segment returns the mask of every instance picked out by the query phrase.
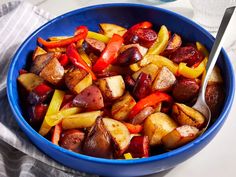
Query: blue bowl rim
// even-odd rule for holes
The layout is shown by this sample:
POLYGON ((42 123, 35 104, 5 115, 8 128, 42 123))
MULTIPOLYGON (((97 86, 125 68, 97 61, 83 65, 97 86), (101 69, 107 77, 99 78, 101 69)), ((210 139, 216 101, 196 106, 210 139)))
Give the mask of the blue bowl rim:
MULTIPOLYGON (((192 147, 200 143, 214 132, 215 129, 222 124, 227 117, 233 102, 234 96, 235 81, 234 74, 230 75, 229 79, 231 86, 229 89, 229 95, 226 101, 222 112, 213 125, 202 135, 193 141, 183 146, 172 151, 157 155, 146 158, 128 160, 106 159, 93 157, 73 152, 65 149, 59 146, 55 145, 48 140, 42 136, 32 128, 21 114, 19 108, 15 106, 16 101, 13 96, 13 89, 11 79, 13 76, 13 69, 16 63, 18 57, 25 46, 31 39, 34 35, 40 31, 45 27, 63 18, 70 16, 89 10, 100 8, 104 8, 127 7, 139 7, 148 9, 153 10, 158 10, 176 17, 198 29, 200 32, 209 37, 212 43, 214 38, 210 33, 194 22, 187 18, 181 15, 171 11, 157 7, 142 4, 132 3, 109 3, 107 4, 103 4, 95 5, 78 9, 68 12, 53 19, 43 25, 33 32, 22 44, 17 51, 12 60, 9 68, 7 80, 7 96, 12 110, 16 120, 19 125, 25 133, 28 132, 32 134, 37 134, 42 141, 48 146, 50 146, 55 149, 75 158, 79 158, 83 160, 99 163, 108 164, 117 164, 121 165, 132 164, 149 163, 153 161, 157 161, 177 155, 189 150, 192 147)), ((224 49, 222 49, 222 53, 225 61, 229 68, 229 72, 233 74, 233 68, 231 62, 228 57, 224 49)))

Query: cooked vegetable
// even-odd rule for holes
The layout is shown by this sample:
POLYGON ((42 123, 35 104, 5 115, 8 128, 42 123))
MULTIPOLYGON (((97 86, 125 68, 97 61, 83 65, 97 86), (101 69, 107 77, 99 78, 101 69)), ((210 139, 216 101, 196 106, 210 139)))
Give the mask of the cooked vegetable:
POLYGON ((97 118, 96 122, 86 137, 84 141, 83 149, 83 153, 94 157, 109 158, 113 158, 113 153, 114 149, 112 145, 111 138, 111 136, 106 127, 104 124, 104 120, 103 122, 101 117, 99 118, 97 118))
MULTIPOLYGON (((126 159, 143 158, 177 148, 195 139, 205 127, 207 121, 201 113, 190 107, 195 101, 206 73, 206 66, 209 54, 205 46, 198 42, 195 43, 183 40, 182 36, 169 31, 164 25, 160 26, 158 34, 155 27, 149 21, 144 21, 130 27, 128 30, 118 25, 105 23, 100 24, 100 32, 90 31, 84 26, 78 27, 72 36, 52 36, 45 40, 39 37, 38 41, 43 47, 37 46, 29 60, 32 63, 27 63, 26 68, 20 68, 18 77, 19 89, 19 94, 23 110, 26 109, 27 120, 37 131, 55 144, 75 152, 96 157, 105 158, 126 159)), ((205 99, 210 108, 212 117, 211 125, 220 113, 225 100, 224 83, 220 70, 216 65, 211 75, 206 91, 205 99)))
POLYGON ((127 151, 128 152, 132 155, 133 158, 138 158, 149 157, 149 141, 147 136, 134 136, 131 140, 129 147, 127 151))
POLYGON ((205 122, 205 118, 201 113, 194 109, 183 104, 177 103, 176 102, 173 106, 172 111, 172 117, 179 123, 177 124, 184 125, 188 125, 193 126, 199 129, 200 129, 204 126, 205 122))
POLYGON ((173 149, 181 146, 191 141, 197 137, 198 135, 199 130, 196 128, 192 126, 186 125, 184 125, 176 128, 172 131, 166 135, 162 138, 162 142, 165 147, 165 148, 169 149, 173 149))
POLYGON ((103 98, 102 94, 100 90, 97 86, 93 85, 91 85, 85 89, 76 96, 73 101, 73 105, 83 108, 87 110, 99 110, 103 108, 104 106, 103 98))
POLYGON ((136 103, 136 102, 133 98, 129 93, 128 91, 127 93, 114 103, 111 109, 112 118, 113 118, 117 120, 126 120, 128 117, 128 115, 130 111, 136 103))
POLYGON ((87 35, 88 31, 87 27, 83 26, 81 26, 77 28, 77 34, 74 36, 70 38, 63 39, 58 41, 51 41, 49 42, 39 37, 38 40, 39 43, 46 47, 50 48, 61 47, 66 46, 73 43, 85 38, 87 35))
POLYGON ((98 72, 100 72, 108 67, 109 65, 110 64, 114 62, 116 58, 115 58, 118 53, 119 49, 120 49, 123 42, 123 38, 120 36, 116 34, 114 34, 108 43, 106 47, 99 58, 98 59, 93 67, 93 71, 98 72))
POLYGON ((102 119, 106 128, 110 134, 115 144, 115 151, 116 155, 120 156, 120 155, 124 153, 126 149, 127 149, 130 142, 130 134, 126 126, 122 123, 116 120, 108 118, 104 118, 102 119))
POLYGON ((150 146, 151 145, 160 145, 161 143, 161 139, 177 127, 177 125, 173 119, 172 119, 167 115, 163 113, 159 112, 152 114, 145 120, 144 125, 144 135, 148 136, 150 146))
POLYGON ((137 80, 137 79, 141 72, 145 73, 146 74, 150 74, 152 82, 154 80, 158 72, 158 68, 157 66, 153 64, 150 64, 148 65, 144 67, 143 67, 132 75, 133 79, 136 80, 137 80))
POLYGON ((127 29, 124 28, 115 24, 103 23, 99 24, 99 25, 103 34, 108 37, 111 38, 113 38, 111 37, 115 34, 119 34, 117 35, 123 36, 124 34, 125 32, 126 34, 127 29))
POLYGON ((98 117, 102 115, 102 112, 100 111, 94 111, 92 112, 88 112, 76 114, 69 116, 66 117, 62 119, 62 128, 65 129, 82 128, 87 128, 92 127, 95 122, 97 118, 98 117))
POLYGON ((176 77, 174 75, 167 67, 164 66, 162 67, 158 70, 158 73, 152 85, 152 90, 155 91, 169 91, 172 87, 174 84, 176 80, 176 77))
POLYGON ((68 149, 75 152, 81 152, 81 145, 83 141, 85 136, 84 132, 83 132, 79 130, 74 129, 70 130, 66 130, 66 131, 62 133, 61 137, 60 144, 63 148, 68 149))
POLYGON ((155 106, 159 103, 163 101, 170 102, 172 101, 172 99, 168 94, 160 92, 157 91, 142 99, 134 106, 130 112, 129 117, 131 119, 136 115, 143 109, 150 106, 155 106))
POLYGON ((73 65, 88 72, 89 73, 90 73, 94 81, 95 79, 96 81, 96 77, 91 69, 86 63, 80 56, 75 46, 75 44, 72 44, 68 46, 66 52, 66 53, 73 65))
POLYGON ((102 93, 107 99, 111 99, 113 100, 118 98, 122 96, 125 90, 125 86, 124 81, 122 77, 123 76, 118 75, 116 76, 109 77, 103 78, 98 80, 98 84, 100 89, 102 93))
POLYGON ((149 49, 147 54, 159 54, 163 52, 167 46, 168 44, 169 37, 168 28, 167 30, 166 26, 162 25, 158 33, 158 35, 156 41, 154 43, 149 49))
POLYGON ((165 50, 163 50, 165 51, 161 53, 161 55, 168 56, 174 52, 182 45, 182 41, 181 37, 177 34, 175 34, 177 33, 173 34, 171 38, 169 39, 168 44, 165 50))
POLYGON ((63 67, 56 58, 52 58, 54 59, 51 59, 47 65, 42 69, 39 75, 45 80, 54 85, 56 85, 60 83, 63 78, 64 74, 64 69, 63 67))
POLYGON ((46 54, 47 52, 43 49, 40 47, 38 45, 34 51, 33 55, 32 60, 36 60, 34 59, 39 55, 46 54))

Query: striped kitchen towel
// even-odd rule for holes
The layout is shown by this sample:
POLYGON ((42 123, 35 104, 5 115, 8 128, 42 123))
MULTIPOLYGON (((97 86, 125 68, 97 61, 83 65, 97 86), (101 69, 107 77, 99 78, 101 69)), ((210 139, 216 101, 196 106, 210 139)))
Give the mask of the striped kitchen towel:
POLYGON ((8 176, 10 177, 19 176, 23 177, 30 176, 51 177, 52 176, 62 177, 77 176, 93 176, 64 167, 48 157, 38 150, 27 138, 19 128, 15 121, 5 94, 6 81, 8 66, 12 57, 19 46, 26 38, 29 35, 37 28, 49 20, 50 14, 29 3, 21 1, 13 1, 5 4, 0 4, 0 94, 2 95, 0 99, 0 177, 8 176))

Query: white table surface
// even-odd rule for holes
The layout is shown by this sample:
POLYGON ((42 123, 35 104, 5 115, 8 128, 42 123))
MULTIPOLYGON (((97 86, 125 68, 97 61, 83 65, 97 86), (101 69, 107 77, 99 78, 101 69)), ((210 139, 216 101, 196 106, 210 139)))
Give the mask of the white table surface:
MULTIPOLYGON (((236 177, 235 167, 236 169, 236 116, 236 110, 234 110, 236 105, 236 101, 235 101, 230 114, 223 127, 214 139, 200 152, 193 157, 183 163, 172 169, 168 171, 162 172, 158 174, 152 175, 150 177, 236 177)), ((101 3, 120 2, 147 3, 147 1, 143 0, 132 0, 128 1, 124 0, 106 0, 101 1, 97 0, 26 0, 38 6, 51 13, 52 16, 57 16, 70 11, 76 9, 87 6, 101 3)), ((188 0, 180 0, 162 5, 159 6, 176 12, 185 16, 189 18, 193 18, 193 11, 191 5, 188 0)), ((235 13, 234 18, 229 30, 229 34, 226 41, 224 45, 226 49, 229 49, 232 44, 236 39, 236 15, 235 13)), ((231 58, 235 65, 236 58, 231 58)), ((6 2, 10 0, 0 0, 0 2, 6 2)), ((157 4, 153 4, 157 6, 157 4)))

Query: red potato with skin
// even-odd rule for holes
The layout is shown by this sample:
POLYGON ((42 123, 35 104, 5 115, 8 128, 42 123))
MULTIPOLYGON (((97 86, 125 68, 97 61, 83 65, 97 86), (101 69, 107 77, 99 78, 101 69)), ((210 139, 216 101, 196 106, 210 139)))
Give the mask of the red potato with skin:
POLYGON ((70 129, 72 130, 67 130, 62 133, 60 140, 60 146, 66 149, 76 152, 81 152, 81 148, 83 140, 84 140, 85 134, 85 133, 79 130, 75 129, 70 129))
POLYGON ((85 89, 80 93, 73 99, 73 105, 76 106, 81 107, 85 109, 90 111, 102 109, 104 107, 104 103, 102 94, 100 90, 97 86, 93 85, 91 85, 85 89))
POLYGON ((89 132, 86 137, 84 141, 83 149, 83 153, 94 157, 107 158, 113 158, 113 153, 114 149, 112 145, 111 138, 111 137, 104 124, 101 117, 98 117, 94 125, 89 132))
POLYGON ((138 158, 149 157, 149 141, 147 136, 134 136, 131 140, 130 144, 126 152, 131 154, 133 158, 138 158))
POLYGON ((147 107, 142 110, 130 120, 131 123, 135 125, 140 124, 142 124, 147 117, 153 113, 154 113, 155 109, 151 107, 147 107))

